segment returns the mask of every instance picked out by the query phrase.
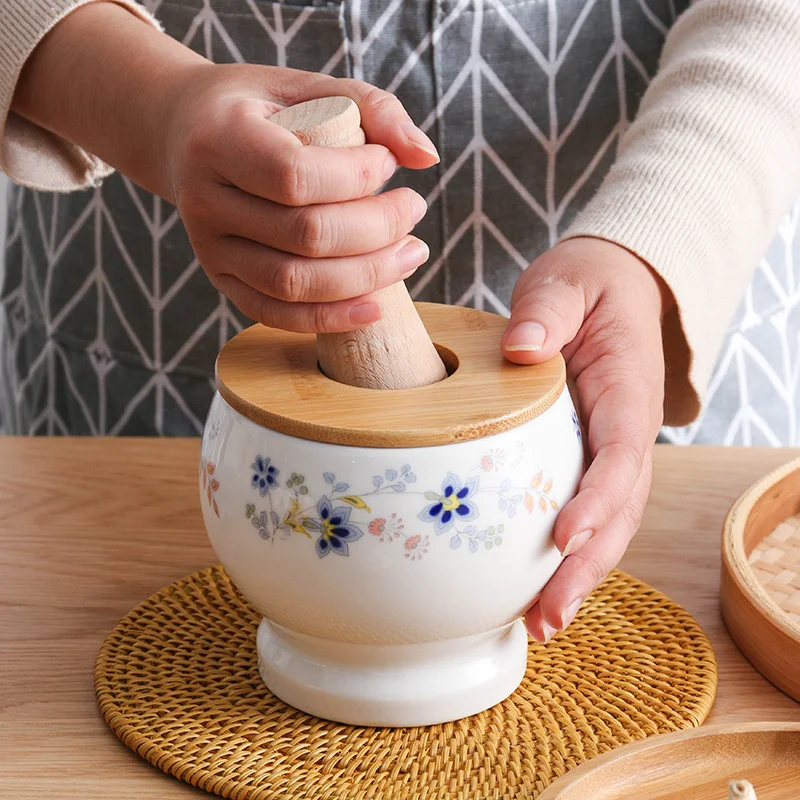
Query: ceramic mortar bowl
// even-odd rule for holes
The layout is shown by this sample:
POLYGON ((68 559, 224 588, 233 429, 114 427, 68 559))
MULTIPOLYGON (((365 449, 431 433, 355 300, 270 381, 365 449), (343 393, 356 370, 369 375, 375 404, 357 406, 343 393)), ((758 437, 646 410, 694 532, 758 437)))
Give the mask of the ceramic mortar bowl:
POLYGON ((469 309, 422 304, 417 307, 451 374, 437 385, 398 391, 377 391, 338 384, 319 373, 313 337, 254 326, 228 342, 217 361, 217 392, 208 417, 202 445, 200 488, 204 518, 213 548, 236 586, 264 618, 256 635, 260 671, 268 688, 285 702, 320 717, 358 725, 405 726, 439 723, 474 714, 503 700, 520 685, 527 663, 527 635, 520 617, 562 561, 550 535, 558 512, 576 491, 583 472, 582 437, 559 358, 537 368, 511 365, 500 356, 499 342, 506 323, 501 317, 469 309))

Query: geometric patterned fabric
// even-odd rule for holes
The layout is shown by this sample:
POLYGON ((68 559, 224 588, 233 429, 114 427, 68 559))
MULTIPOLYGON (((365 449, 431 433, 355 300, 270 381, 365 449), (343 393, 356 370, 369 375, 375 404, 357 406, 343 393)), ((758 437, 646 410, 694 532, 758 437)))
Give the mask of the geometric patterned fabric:
MULTIPOLYGON (((152 0, 143 3, 158 16, 169 34, 215 61, 271 64, 359 78, 396 93, 439 150, 442 163, 424 172, 400 171, 391 185, 409 185, 426 197, 430 210, 416 231, 431 247, 431 258, 408 283, 416 299, 467 305, 507 315, 511 291, 522 270, 560 235, 597 188, 614 159, 617 144, 656 68, 666 32, 687 3, 662 0, 369 0, 270 2, 263 0, 152 0)), ((0 427, 8 433, 117 435, 200 434, 213 390, 213 364, 221 345, 249 322, 213 289, 195 258, 175 208, 116 173, 96 189, 61 195, 11 188, 5 274, 0 291, 0 427)), ((798 443, 800 349, 800 205, 788 217, 756 273, 720 355, 703 418, 687 429, 665 429, 663 436, 673 442, 798 443)))

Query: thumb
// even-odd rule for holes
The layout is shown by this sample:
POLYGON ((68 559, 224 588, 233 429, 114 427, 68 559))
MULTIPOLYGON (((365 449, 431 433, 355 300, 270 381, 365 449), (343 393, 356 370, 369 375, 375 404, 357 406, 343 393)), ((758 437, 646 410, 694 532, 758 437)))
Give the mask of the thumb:
POLYGON ((564 282, 541 270, 529 269, 520 279, 512 299, 512 312, 508 327, 501 341, 501 349, 507 359, 517 364, 531 364, 542 363, 551 359, 576 336, 585 319, 586 305, 584 293, 580 287, 564 282))

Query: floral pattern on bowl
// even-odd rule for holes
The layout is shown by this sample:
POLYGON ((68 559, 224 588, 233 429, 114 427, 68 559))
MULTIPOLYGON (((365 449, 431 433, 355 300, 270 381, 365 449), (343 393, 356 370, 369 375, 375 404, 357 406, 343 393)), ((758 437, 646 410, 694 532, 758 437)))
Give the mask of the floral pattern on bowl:
POLYGON ((278 480, 281 470, 267 455, 257 454, 251 466, 250 486, 267 503, 267 508, 259 508, 254 501, 245 504, 245 515, 261 539, 274 543, 279 539, 300 535, 312 540, 318 557, 323 558, 331 554, 346 557, 351 556, 351 546, 366 534, 386 544, 401 539, 407 560, 417 561, 427 554, 437 538, 449 532, 449 549, 456 550, 463 546, 472 553, 501 546, 503 542, 504 524, 485 526, 463 524, 481 519, 481 508, 491 503, 495 509, 512 519, 521 509, 529 514, 556 512, 560 506, 551 495, 553 479, 544 480, 542 471, 532 477, 526 486, 514 486, 508 476, 500 480, 479 473, 499 471, 496 465, 504 463, 507 454, 496 449, 480 458, 479 462, 463 480, 453 472, 447 472, 438 491, 422 491, 415 486, 417 478, 409 463, 373 476, 371 488, 353 492, 350 485, 329 472, 321 474, 327 489, 320 497, 312 497, 304 475, 293 472, 281 487, 278 480), (370 498, 389 493, 399 493, 419 499, 416 528, 409 530, 410 524, 394 513, 388 518, 371 515, 370 498))
POLYGON ((573 426, 577 437, 579 441, 582 440, 582 433, 580 421, 576 411, 573 408, 571 415, 573 426))
POLYGON ((220 486, 219 482, 214 476, 216 469, 216 465, 212 462, 207 461, 201 457, 200 464, 200 476, 201 486, 206 495, 207 502, 219 519, 220 512, 218 503, 216 497, 216 493, 220 486))

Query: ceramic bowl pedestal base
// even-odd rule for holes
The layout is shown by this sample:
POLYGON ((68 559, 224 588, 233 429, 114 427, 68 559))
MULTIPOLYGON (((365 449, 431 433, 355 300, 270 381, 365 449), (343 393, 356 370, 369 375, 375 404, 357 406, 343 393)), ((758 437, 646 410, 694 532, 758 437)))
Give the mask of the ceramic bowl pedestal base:
POLYGON ((421 644, 376 646, 340 643, 299 634, 263 619, 258 629, 257 640, 259 671, 268 688, 286 703, 315 716, 355 725, 374 726, 415 726, 435 724, 444 719, 453 720, 476 714, 506 699, 520 685, 526 669, 528 637, 522 620, 492 631, 456 639, 421 644))

